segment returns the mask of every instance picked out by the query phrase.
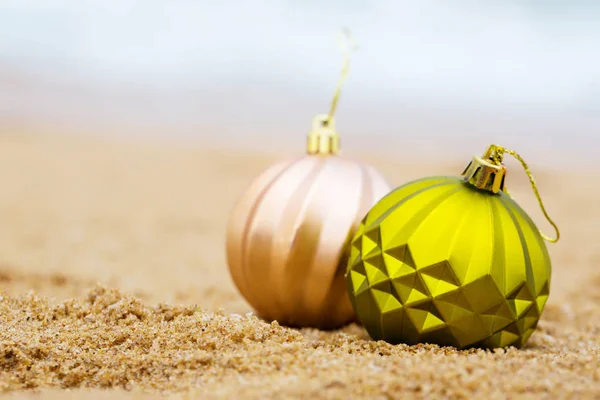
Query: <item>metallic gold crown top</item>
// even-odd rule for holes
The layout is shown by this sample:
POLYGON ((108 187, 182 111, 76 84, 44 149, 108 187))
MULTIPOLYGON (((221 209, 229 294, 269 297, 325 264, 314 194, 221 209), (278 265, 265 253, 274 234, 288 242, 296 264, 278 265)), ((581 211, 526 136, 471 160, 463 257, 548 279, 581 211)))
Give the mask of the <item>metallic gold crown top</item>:
POLYGON ((307 154, 337 154, 339 150, 339 143, 340 141, 339 136, 335 128, 335 120, 327 114, 321 114, 314 117, 312 130, 309 132, 307 140, 307 154))
POLYGON ((462 174, 465 181, 473 185, 479 189, 487 190, 497 194, 500 191, 504 191, 504 187, 506 174, 506 169, 502 162, 503 154, 495 145, 490 146, 482 157, 475 156, 465 169, 462 174))

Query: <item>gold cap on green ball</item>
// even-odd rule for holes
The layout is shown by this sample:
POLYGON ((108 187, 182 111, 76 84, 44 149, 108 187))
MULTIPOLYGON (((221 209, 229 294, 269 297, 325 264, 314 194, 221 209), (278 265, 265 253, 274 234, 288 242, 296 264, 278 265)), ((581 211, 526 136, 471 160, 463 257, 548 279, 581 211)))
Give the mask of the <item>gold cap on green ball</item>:
POLYGON ((487 190, 493 193, 497 193, 504 190, 504 186, 506 174, 506 167, 502 164, 503 154, 495 145, 490 146, 482 157, 475 156, 465 169, 462 174, 465 181, 473 185, 479 189, 487 190))

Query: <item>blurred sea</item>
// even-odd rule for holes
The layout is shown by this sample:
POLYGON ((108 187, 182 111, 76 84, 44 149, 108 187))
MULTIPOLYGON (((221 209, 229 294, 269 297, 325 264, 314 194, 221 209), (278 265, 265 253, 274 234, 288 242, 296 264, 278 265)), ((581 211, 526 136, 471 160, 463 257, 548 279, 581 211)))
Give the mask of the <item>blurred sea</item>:
POLYGON ((327 111, 339 74, 342 60, 336 37, 339 27, 350 27, 358 43, 338 109, 337 124, 346 148, 391 152, 402 157, 406 150, 415 151, 478 153, 493 142, 544 157, 551 151, 569 162, 591 160, 600 152, 600 1, 507 0, 499 2, 457 0, 283 1, 87 0, 1 0, 0 5, 0 119, 40 124, 62 124, 89 134, 204 140, 239 146, 303 146, 313 115, 327 111))

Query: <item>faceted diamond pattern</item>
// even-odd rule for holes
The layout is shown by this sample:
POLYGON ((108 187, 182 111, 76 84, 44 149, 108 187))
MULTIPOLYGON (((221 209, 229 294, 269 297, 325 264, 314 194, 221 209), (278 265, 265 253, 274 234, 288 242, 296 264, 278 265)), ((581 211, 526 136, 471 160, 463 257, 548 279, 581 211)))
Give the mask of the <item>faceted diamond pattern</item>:
POLYGON ((530 283, 525 281, 505 296, 490 273, 462 285, 450 261, 446 259, 427 265, 416 265, 408 243, 388 248, 382 245, 379 225, 365 230, 364 221, 353 241, 352 253, 357 256, 350 263, 348 270, 348 286, 353 303, 373 339, 397 343, 415 344, 421 342, 435 343, 463 348, 473 346, 490 348, 511 346, 522 347, 534 330, 548 296, 548 281, 536 298, 530 283))

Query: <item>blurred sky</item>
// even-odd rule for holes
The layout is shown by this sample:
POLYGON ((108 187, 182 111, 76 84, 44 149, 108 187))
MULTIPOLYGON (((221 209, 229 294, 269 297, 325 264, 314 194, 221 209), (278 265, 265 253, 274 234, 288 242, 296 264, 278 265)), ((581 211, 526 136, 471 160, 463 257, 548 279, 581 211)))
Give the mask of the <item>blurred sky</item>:
POLYGON ((399 143, 406 140, 456 143, 455 136, 487 143, 499 139, 522 146, 548 137, 552 143, 575 144, 583 151, 600 136, 600 1, 521 0, 483 1, 469 0, 333 0, 325 1, 247 0, 196 1, 188 0, 0 0, 0 115, 25 115, 92 123, 99 128, 128 125, 131 131, 144 130, 149 134, 201 136, 210 131, 226 137, 249 138, 257 134, 293 137, 302 141, 315 113, 327 111, 342 62, 336 36, 340 27, 350 28, 359 44, 339 106, 338 127, 357 140, 368 135, 392 137, 399 143))

